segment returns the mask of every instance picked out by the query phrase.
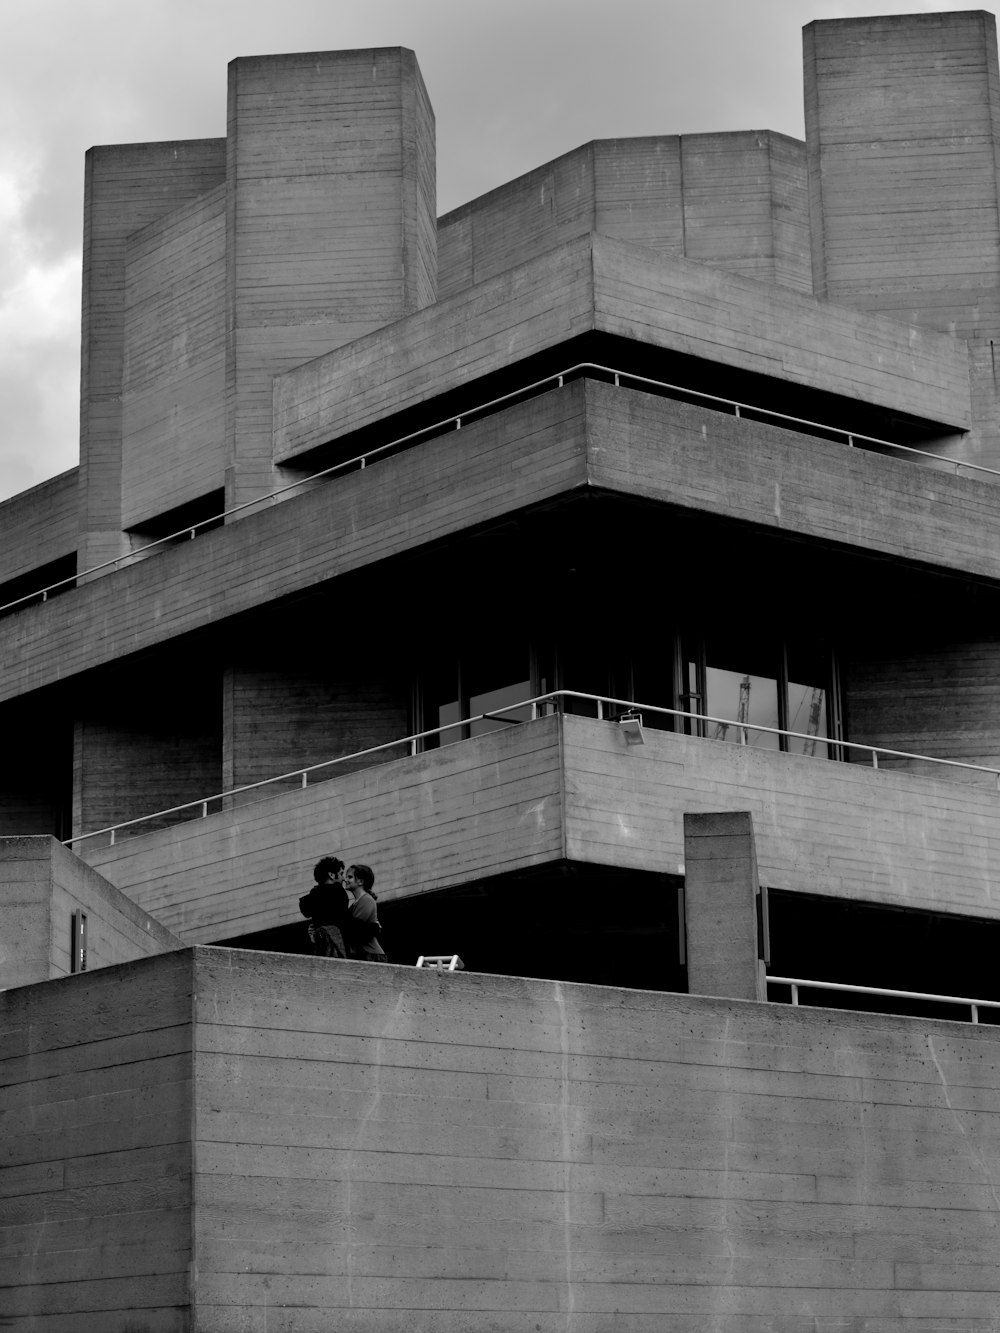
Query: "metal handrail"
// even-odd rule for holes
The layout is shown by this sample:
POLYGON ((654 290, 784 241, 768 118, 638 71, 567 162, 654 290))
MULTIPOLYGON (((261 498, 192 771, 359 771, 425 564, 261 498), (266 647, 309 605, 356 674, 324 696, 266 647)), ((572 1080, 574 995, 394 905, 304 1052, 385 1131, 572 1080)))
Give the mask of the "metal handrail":
POLYGON ((116 569, 151 550, 177 541, 186 536, 194 538, 200 530, 217 524, 228 517, 276 500, 292 491, 353 467, 364 469, 369 461, 384 453, 450 427, 460 429, 463 420, 549 386, 563 387, 566 381, 588 371, 609 375, 617 388, 623 380, 734 410, 737 419, 746 413, 843 437, 849 447, 872 445, 943 462, 957 470, 964 468, 1000 478, 999 470, 832 425, 804 418, 592 362, 581 362, 477 405, 461 413, 452 415, 317 472, 183 528, 0 606, 1 613, 39 598, 44 602, 49 594, 104 570, 116 569))
POLYGON ((858 985, 767 975, 766 984, 785 985, 791 986, 791 1005, 799 1005, 799 988, 825 990, 899 998, 915 1001, 957 1005, 971 1008, 971 1022, 977 1025, 979 1009, 1000 1010, 1000 1001, 994 1001, 858 985))
POLYGON ((300 779, 302 788, 307 788, 310 774, 403 746, 408 746, 410 757, 417 755, 420 742, 481 721, 513 721, 501 715, 525 709, 530 709, 530 720, 536 720, 550 705, 554 710, 562 699, 570 699, 595 703, 598 720, 606 720, 607 708, 648 713, 697 722, 714 723, 736 728, 739 744, 747 745, 746 732, 753 731, 865 752, 871 756, 873 768, 878 769, 878 755, 915 760, 991 774, 1000 790, 1000 769, 867 745, 831 737, 774 728, 763 725, 590 693, 560 689, 416 733, 355 752, 220 792, 66 839, 63 845, 70 846, 109 833, 112 846, 119 830, 201 807, 201 818, 209 817, 209 804, 296 778, 300 779))

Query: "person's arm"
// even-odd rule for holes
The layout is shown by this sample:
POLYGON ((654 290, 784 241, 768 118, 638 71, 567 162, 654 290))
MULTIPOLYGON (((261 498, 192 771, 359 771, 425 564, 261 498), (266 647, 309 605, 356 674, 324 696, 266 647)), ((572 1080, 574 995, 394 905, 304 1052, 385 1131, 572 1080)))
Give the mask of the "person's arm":
POLYGON ((370 943, 380 932, 381 928, 377 918, 377 910, 375 902, 369 895, 365 894, 355 899, 350 908, 350 914, 353 920, 352 933, 355 943, 360 946, 370 943))

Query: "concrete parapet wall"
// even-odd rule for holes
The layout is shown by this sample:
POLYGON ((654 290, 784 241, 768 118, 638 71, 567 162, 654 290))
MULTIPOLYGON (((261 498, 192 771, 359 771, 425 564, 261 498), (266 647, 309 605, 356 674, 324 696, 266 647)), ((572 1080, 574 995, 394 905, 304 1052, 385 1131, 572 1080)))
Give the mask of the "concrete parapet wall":
POLYGON ((275 378, 275 461, 288 463, 307 450, 377 422, 582 333, 597 330, 717 363, 715 383, 724 396, 726 368, 752 372, 943 423, 943 432, 971 425, 969 366, 965 343, 946 335, 904 327, 893 320, 824 303, 695 262, 669 258, 647 249, 595 234, 575 241, 275 378))
POLYGON ((0 1305, 8 1328, 68 1333, 188 1333, 192 1247, 192 1036, 191 957, 185 953, 156 959, 152 968, 134 964, 0 993, 0 1105, 4 1127, 0 1163, 3 1249, 0 1258, 0 1305))
POLYGON ((78 843, 79 855, 187 941, 198 944, 300 920, 296 904, 318 856, 336 851, 374 866, 386 901, 561 860, 674 874, 684 859, 683 814, 743 808, 752 814, 761 880, 770 887, 999 919, 1000 835, 995 829, 996 791, 989 780, 978 786, 647 730, 644 745, 626 747, 616 724, 566 716, 547 719, 261 800, 258 804, 104 846, 78 843))
POLYGON ((78 524, 78 469, 72 469, 0 503, 0 581, 13 579, 59 558, 75 554, 78 524))
POLYGON ((696 259, 730 271, 811 293, 804 143, 768 131, 600 140, 585 145, 445 215, 438 223, 439 297, 445 298, 591 230, 653 249, 667 255, 696 259))
POLYGON ((71 921, 74 913, 81 910, 87 917, 86 967, 89 971, 178 948, 181 941, 83 861, 50 836, 0 837, 0 987, 18 987, 71 974, 71 921))
POLYGON ((995 1028, 528 980, 201 948, 111 972, 0 994, 7 1132, 4 1149, 6 1311, 51 1333, 179 1333, 194 1326, 224 1333, 276 1327, 294 1333, 349 1327, 355 1333, 521 1333, 525 1326, 546 1333, 661 1333, 667 1323, 695 1333, 814 1329, 817 1320, 907 1331, 952 1324, 975 1333, 993 1328, 1000 1289, 995 1260, 1000 1044, 995 1028))

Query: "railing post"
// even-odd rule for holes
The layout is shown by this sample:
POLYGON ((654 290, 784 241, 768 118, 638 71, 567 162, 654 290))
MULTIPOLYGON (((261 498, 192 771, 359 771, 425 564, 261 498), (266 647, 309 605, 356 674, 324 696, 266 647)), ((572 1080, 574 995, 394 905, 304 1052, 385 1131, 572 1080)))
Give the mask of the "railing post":
POLYGON ((202 804, 202 818, 208 818, 208 801, 204 801, 202 804))
POLYGON ((854 447, 853 435, 848 434, 848 447, 854 447))
POLYGON ((974 1004, 970 1005, 971 1013, 971 1021, 974 1025, 979 1023, 978 1015, 978 1006, 974 1004))
POLYGON ((603 720, 605 716, 604 707, 604 699, 597 699, 597 714, 598 720, 603 720))
POLYGON ((872 759, 873 769, 878 769, 878 756, 877 752, 873 750, 872 753, 872 759))
POLYGON ((110 846, 115 846, 115 830, 113 827, 110 831, 110 846))
POLYGON ((304 791, 307 787, 308 783, 308 773, 304 771, 301 775, 301 787, 304 791))
POLYGON ((736 419, 740 419, 740 407, 738 403, 734 404, 735 411, 735 415, 736 419))
POLYGON ((799 1003, 799 993, 798 986, 794 983, 791 984, 791 1001, 792 1005, 797 1006, 799 1003))

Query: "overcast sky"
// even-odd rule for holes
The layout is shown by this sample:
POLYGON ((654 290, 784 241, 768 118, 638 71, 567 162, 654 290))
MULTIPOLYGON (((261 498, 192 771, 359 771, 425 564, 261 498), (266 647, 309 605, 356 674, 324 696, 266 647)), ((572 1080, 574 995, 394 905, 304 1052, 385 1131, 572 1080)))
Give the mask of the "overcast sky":
POLYGON ((439 214, 592 138, 769 128, 802 138, 801 26, 815 18, 997 7, 912 0, 585 0, 0 0, 0 468, 0 500, 77 464, 82 193, 85 150, 93 145, 225 135, 227 62, 235 56, 401 44, 415 49, 436 114, 439 214))

